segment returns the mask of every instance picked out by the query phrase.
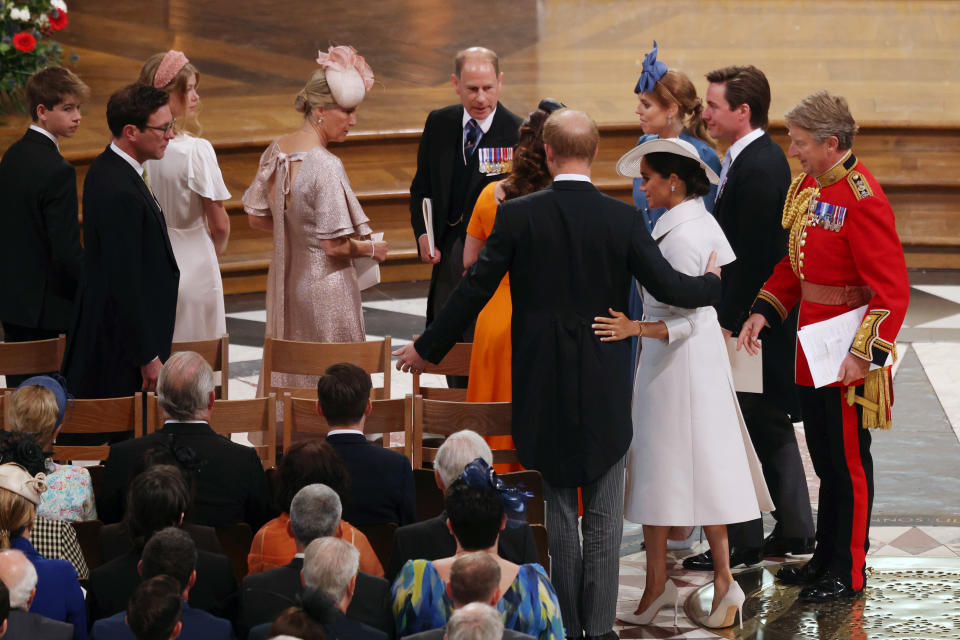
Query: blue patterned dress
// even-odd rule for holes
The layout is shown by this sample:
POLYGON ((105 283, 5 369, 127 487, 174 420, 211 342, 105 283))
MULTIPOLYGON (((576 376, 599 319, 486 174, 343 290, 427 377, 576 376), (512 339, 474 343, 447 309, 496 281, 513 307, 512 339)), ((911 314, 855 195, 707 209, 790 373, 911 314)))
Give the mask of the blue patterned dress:
MULTIPOLYGON (((397 638, 444 626, 453 612, 453 603, 445 591, 445 584, 430 560, 407 560, 392 587, 393 609, 397 638)), ((505 628, 532 635, 542 640, 564 640, 565 636, 556 594, 543 567, 538 563, 520 565, 518 575, 497 603, 497 609, 503 616, 505 628)))

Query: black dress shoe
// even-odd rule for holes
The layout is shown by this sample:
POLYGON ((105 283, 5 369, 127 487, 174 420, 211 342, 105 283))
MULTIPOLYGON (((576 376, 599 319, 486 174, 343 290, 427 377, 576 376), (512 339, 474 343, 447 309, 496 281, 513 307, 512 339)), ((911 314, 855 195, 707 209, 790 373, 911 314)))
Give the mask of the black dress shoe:
POLYGON ((763 548, 763 557, 783 557, 788 554, 797 555, 804 555, 813 553, 815 545, 815 538, 790 538, 778 537, 775 533, 771 533, 764 541, 763 548))
POLYGON ((784 566, 776 574, 776 578, 781 582, 791 585, 805 586, 811 584, 820 580, 826 571, 824 567, 820 566, 812 561, 802 565, 784 566))
POLYGON ((840 579, 834 575, 828 573, 823 576, 817 581, 807 585, 800 591, 799 600, 807 602, 824 602, 857 597, 862 594, 862 590, 854 590, 840 579))
MULTIPOLYGON (((735 548, 730 551, 730 569, 734 568, 740 565, 749 566, 762 562, 761 550, 757 548, 739 549, 735 548)), ((700 571, 714 571, 714 566, 712 552, 708 550, 703 553, 688 557, 683 560, 682 565, 685 569, 700 571)))

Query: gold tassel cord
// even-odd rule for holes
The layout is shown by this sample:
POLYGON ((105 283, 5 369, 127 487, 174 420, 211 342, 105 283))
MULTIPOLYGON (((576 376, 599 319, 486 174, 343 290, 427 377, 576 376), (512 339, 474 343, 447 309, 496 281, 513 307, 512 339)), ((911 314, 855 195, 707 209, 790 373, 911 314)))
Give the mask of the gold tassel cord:
MULTIPOLYGON (((888 429, 892 428, 892 407, 893 403, 892 384, 892 367, 883 367, 868 373, 864 380, 863 396, 856 395, 856 388, 852 386, 846 388, 846 400, 848 405, 860 404, 862 408, 862 428, 888 429)), ((895 347, 893 353, 893 361, 896 362, 897 358, 895 347)))

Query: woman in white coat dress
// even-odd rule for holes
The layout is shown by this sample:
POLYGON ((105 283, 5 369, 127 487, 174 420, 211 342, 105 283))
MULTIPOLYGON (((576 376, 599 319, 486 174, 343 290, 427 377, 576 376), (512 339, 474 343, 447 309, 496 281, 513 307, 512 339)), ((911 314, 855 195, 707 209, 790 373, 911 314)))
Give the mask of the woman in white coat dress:
MULTIPOLYGON (((713 613, 702 623, 713 628, 732 625, 745 597, 731 575, 725 524, 754 519, 758 509, 773 509, 760 466, 740 413, 724 341, 714 308, 683 309, 663 304, 643 290, 644 321, 633 321, 611 308, 611 318, 597 318, 594 326, 602 341, 621 340, 637 335, 642 337, 633 398, 634 437, 628 454, 625 518, 643 524, 647 558, 646 587, 635 614, 620 619, 639 624, 649 624, 662 606, 677 605, 677 588, 666 576, 666 545, 669 526, 702 525, 715 559, 713 613)), ((674 138, 647 141, 626 154, 617 165, 620 174, 643 178, 643 189, 651 207, 667 207, 651 233, 665 257, 677 271, 691 275, 703 275, 711 251, 717 251, 720 266, 736 259, 719 225, 706 209, 701 198, 718 179, 689 142, 674 138)))

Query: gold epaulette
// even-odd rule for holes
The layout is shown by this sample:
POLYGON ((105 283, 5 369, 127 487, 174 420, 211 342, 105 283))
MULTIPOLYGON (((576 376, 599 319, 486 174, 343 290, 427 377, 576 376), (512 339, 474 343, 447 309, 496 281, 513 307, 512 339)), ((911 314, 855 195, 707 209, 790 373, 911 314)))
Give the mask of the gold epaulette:
POLYGON ((851 171, 847 176, 847 180, 858 201, 874 194, 869 184, 863 175, 856 171, 851 171))
MULTIPOLYGON (((851 386, 846 388, 846 400, 848 405, 860 404, 862 408, 862 428, 890 429, 892 425, 892 407, 893 403, 892 374, 891 367, 883 367, 869 372, 864 379, 863 396, 856 395, 856 387, 851 386)), ((897 359, 895 347, 892 352, 894 363, 897 359)))

